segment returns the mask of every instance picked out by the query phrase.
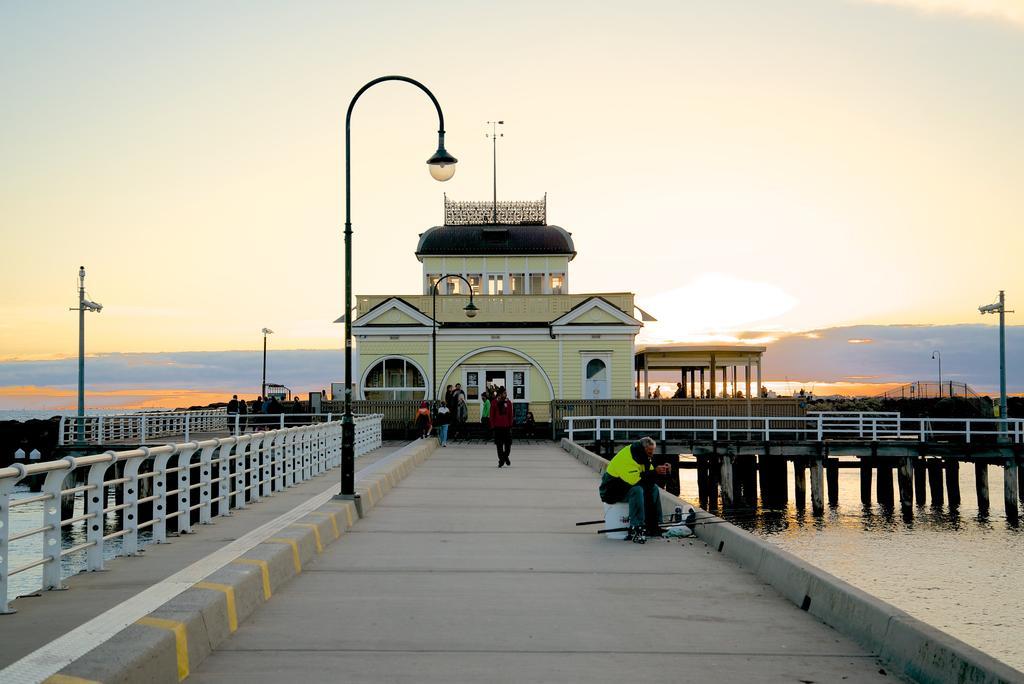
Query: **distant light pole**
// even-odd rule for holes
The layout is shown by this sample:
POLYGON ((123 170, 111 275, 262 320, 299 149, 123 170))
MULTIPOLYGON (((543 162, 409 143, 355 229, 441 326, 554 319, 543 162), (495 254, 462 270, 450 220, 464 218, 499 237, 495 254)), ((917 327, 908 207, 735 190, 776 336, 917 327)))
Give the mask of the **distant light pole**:
POLYGON ((78 366, 78 385, 76 435, 76 442, 79 446, 84 444, 85 388, 84 381, 85 357, 85 315, 86 311, 101 313, 103 305, 91 301, 86 298, 84 282, 85 276, 85 267, 80 265, 79 276, 80 281, 79 292, 79 306, 69 310, 79 311, 79 343, 78 366))
POLYGON ((503 137, 504 133, 498 133, 496 127, 505 123, 502 119, 497 121, 490 121, 486 122, 491 126, 491 134, 484 134, 492 140, 492 161, 493 171, 492 175, 493 185, 493 213, 492 220, 494 224, 497 224, 497 211, 496 188, 496 141, 498 137, 503 137))
POLYGON ((1005 360, 1005 314, 1014 312, 1005 310, 1005 298, 1004 291, 1000 289, 997 302, 992 304, 980 306, 978 311, 983 315, 989 313, 999 313, 999 349, 1000 371, 1000 408, 1001 430, 1005 436, 1007 425, 1006 421, 1007 415, 1006 379, 1005 360))
MULTIPOLYGON (((345 125, 345 195, 346 217, 344 233, 345 259, 345 297, 344 312, 350 312, 352 308, 352 236, 351 213, 351 147, 350 138, 352 113, 356 103, 365 91, 376 84, 387 81, 402 81, 417 87, 427 95, 435 107, 439 122, 437 151, 427 160, 431 177, 442 182, 449 180, 454 174, 457 160, 444 149, 445 130, 442 110, 434 94, 418 81, 404 76, 390 75, 376 78, 362 86, 353 97, 347 109, 345 125)), ((340 498, 355 498, 354 483, 354 451, 355 431, 351 405, 352 397, 352 333, 351 324, 352 316, 345 315, 345 376, 344 413, 342 421, 341 483, 340 498)))
POLYGON ((942 384, 941 361, 941 353, 938 349, 932 352, 932 360, 938 360, 938 398, 942 398, 942 384))
POLYGON ((442 282, 446 282, 448 278, 456 277, 465 282, 469 290, 470 298, 469 302, 463 309, 468 319, 476 316, 478 309, 473 301, 474 293, 471 283, 460 274, 445 274, 435 282, 431 289, 432 299, 432 353, 432 363, 431 396, 435 409, 437 405, 437 397, 439 386, 439 379, 437 375, 437 334, 436 301, 439 286, 442 282))
POLYGON ((262 328, 263 338, 263 364, 261 390, 261 398, 266 400, 266 376, 267 354, 267 336, 275 332, 267 327, 262 328))

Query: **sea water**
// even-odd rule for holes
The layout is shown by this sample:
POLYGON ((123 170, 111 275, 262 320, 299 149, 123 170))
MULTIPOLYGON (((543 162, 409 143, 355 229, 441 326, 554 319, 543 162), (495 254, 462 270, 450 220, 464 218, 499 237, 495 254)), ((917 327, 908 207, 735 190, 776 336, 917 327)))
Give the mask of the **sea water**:
MULTIPOLYGON (((736 524, 869 593, 1019 669, 1024 670, 1024 650, 1020 636, 1024 621, 1024 528, 1010 525, 1006 519, 1003 500, 1003 468, 989 465, 990 510, 987 516, 978 511, 973 463, 960 464, 961 505, 951 511, 947 491, 943 506, 932 506, 929 489, 927 506, 914 506, 912 518, 902 518, 894 477, 896 513, 877 505, 861 505, 859 469, 839 469, 839 505, 817 518, 810 513, 810 491, 805 512, 795 509, 793 469, 789 466, 789 506, 786 510, 725 514, 736 524)), ((696 470, 682 470, 681 475, 682 498, 698 502, 696 470)), ((878 482, 873 478, 872 499, 878 482)))

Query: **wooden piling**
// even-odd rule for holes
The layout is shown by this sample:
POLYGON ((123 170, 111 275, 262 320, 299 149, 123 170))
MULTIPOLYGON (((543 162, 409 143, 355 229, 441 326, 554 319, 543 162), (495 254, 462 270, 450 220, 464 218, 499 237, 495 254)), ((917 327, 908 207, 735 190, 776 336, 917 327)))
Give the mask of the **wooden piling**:
POLYGON ((708 509, 708 487, 709 475, 708 471, 709 465, 709 460, 707 456, 703 455, 696 455, 697 467, 697 476, 698 498, 700 508, 708 509))
POLYGON ((932 504, 933 507, 941 507, 944 502, 944 497, 942 475, 942 464, 940 460, 934 459, 926 459, 926 464, 932 504))
POLYGON ((947 458, 944 464, 945 468, 946 486, 950 510, 959 507, 961 499, 959 480, 959 461, 955 458, 947 458))
POLYGON ((990 505, 989 490, 988 464, 981 461, 975 461, 975 477, 979 514, 984 516, 988 514, 990 505))
POLYGON ((877 483, 876 492, 877 500, 880 505, 892 508, 894 504, 893 477, 893 466, 891 461, 884 459, 878 459, 876 470, 877 483))
POLYGON ((724 508, 734 507, 735 502, 734 471, 734 463, 735 457, 731 454, 726 454, 721 456, 720 479, 720 485, 722 504, 724 508))
POLYGON ((1004 467, 1004 502, 1007 521, 1012 525, 1017 525, 1019 512, 1018 507, 1018 467, 1015 458, 1012 456, 1006 460, 1004 467))
POLYGON ((860 457, 860 485, 861 501, 863 506, 870 506, 872 502, 871 490, 872 486, 872 472, 871 459, 864 457, 860 457))
POLYGON ((801 457, 794 457, 794 472, 795 494, 795 505, 798 510, 804 510, 806 503, 806 467, 805 460, 801 457))
POLYGON ((838 459, 832 458, 827 459, 827 481, 828 503, 831 508, 836 508, 839 504, 839 474, 838 459))
POLYGON ((772 477, 772 471, 769 465, 769 460, 767 454, 762 454, 757 457, 758 461, 757 466, 758 482, 760 490, 760 499, 762 507, 772 507, 774 496, 773 486, 771 481, 772 477))
POLYGON ((758 495, 757 490, 757 457, 752 454, 743 457, 745 462, 743 490, 744 502, 746 506, 753 508, 757 506, 758 495))
POLYGON ((914 485, 916 502, 918 506, 924 506, 926 502, 927 482, 926 484, 927 475, 925 459, 919 457, 915 459, 913 471, 914 477, 914 485))
POLYGON ((785 508, 788 503, 788 461, 782 454, 774 460, 773 466, 775 470, 773 480, 775 492, 775 505, 781 508, 785 508))
POLYGON ((708 461, 708 500, 709 510, 717 510, 719 506, 719 488, 721 468, 721 455, 714 454, 707 457, 708 461))
POLYGON ((810 474, 812 505, 812 514, 819 516, 824 513, 824 472, 823 459, 819 457, 812 460, 810 474))
POLYGON ((909 513, 913 509, 914 459, 909 457, 900 459, 898 470, 898 485, 899 489, 901 510, 905 513, 909 513))

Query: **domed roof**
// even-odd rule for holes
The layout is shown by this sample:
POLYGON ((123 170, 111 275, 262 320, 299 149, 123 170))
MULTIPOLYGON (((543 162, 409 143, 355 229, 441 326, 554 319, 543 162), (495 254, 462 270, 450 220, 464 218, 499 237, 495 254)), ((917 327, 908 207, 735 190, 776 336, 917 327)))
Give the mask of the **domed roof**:
POLYGON ((477 224, 473 225, 446 225, 433 227, 421 234, 416 253, 417 257, 447 255, 569 255, 571 260, 576 254, 571 234, 559 226, 549 225, 523 225, 477 224))

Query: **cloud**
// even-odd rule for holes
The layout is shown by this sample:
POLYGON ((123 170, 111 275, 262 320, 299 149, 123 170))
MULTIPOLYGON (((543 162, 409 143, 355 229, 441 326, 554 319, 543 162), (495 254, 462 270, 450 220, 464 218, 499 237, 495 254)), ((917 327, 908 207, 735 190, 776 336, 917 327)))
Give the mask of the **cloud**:
POLYGON ((1012 23, 1020 27, 1024 27, 1024 0, 862 0, 874 4, 891 5, 905 7, 931 14, 955 14, 972 18, 991 19, 1012 23))

